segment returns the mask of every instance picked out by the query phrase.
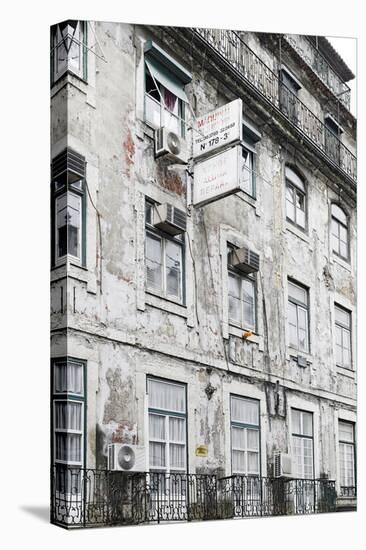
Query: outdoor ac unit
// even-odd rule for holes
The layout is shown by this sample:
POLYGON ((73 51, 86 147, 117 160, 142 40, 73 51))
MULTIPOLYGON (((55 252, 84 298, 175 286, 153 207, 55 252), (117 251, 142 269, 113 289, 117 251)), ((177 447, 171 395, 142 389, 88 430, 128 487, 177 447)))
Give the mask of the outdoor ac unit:
POLYGON ((184 233, 186 230, 186 213, 168 203, 164 203, 155 207, 154 220, 154 226, 172 235, 176 235, 184 233))
POLYGON ((229 261, 230 265, 238 269, 243 272, 248 273, 259 271, 259 255, 252 251, 246 247, 241 247, 243 248, 233 250, 230 254, 229 261))
POLYGON ((274 462, 274 478, 285 477, 292 477, 292 460, 291 455, 279 452, 274 454, 273 464, 274 462))
POLYGON ((108 470, 116 470, 134 472, 142 472, 146 471, 146 461, 145 448, 142 446, 131 445, 127 444, 114 443, 108 445, 108 470))
POLYGON ((188 164, 188 152, 186 143, 184 139, 180 137, 175 133, 165 127, 161 127, 155 131, 155 157, 163 157, 168 162, 174 164, 188 164))

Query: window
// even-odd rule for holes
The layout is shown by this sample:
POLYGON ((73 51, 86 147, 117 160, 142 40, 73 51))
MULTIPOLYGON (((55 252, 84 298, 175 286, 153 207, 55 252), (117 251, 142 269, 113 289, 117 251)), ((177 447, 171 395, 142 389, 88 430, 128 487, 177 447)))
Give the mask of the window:
POLYGON ((288 283, 288 317, 289 339, 289 345, 294 348, 300 351, 309 352, 309 321, 308 317, 309 305, 309 301, 308 290, 304 287, 289 280, 288 283))
POLYGON ((52 265, 57 265, 64 262, 67 258, 84 266, 86 262, 86 200, 85 159, 68 148, 52 160, 52 265), (76 173, 74 161, 75 157, 80 164, 76 173))
POLYGON ((351 354, 351 313, 345 309, 335 305, 335 324, 336 356, 336 365, 342 367, 349 369, 352 369, 351 354))
POLYGON ((67 359, 53 362, 52 383, 52 419, 53 431, 53 463, 56 467, 56 490, 61 492, 74 494, 80 492, 80 469, 84 463, 84 425, 85 403, 84 374, 84 363, 75 360, 67 359))
POLYGON ((295 124, 297 124, 298 114, 298 103, 297 96, 298 92, 301 88, 301 84, 297 80, 287 69, 283 68, 280 72, 280 108, 283 113, 295 124))
POLYGON ((259 402, 258 400, 234 396, 230 396, 231 412, 231 441, 232 463, 232 474, 243 474, 260 475, 260 441, 259 402))
POLYGON ((191 81, 191 75, 179 64, 153 42, 149 41, 145 47, 145 121, 155 128, 165 127, 184 138, 185 130, 186 108, 188 103, 188 99, 184 90, 184 85, 191 81))
POLYGON ((312 479, 314 476, 313 440, 313 413, 308 412, 292 408, 291 410, 292 430, 293 462, 295 471, 294 476, 298 478, 307 479, 312 479))
POLYGON ((261 139, 261 136, 256 129, 251 126, 247 121, 243 126, 242 155, 243 160, 242 167, 242 174, 243 188, 246 193, 254 198, 256 195, 255 178, 256 164, 256 151, 255 147, 257 142, 261 139))
POLYGON ((336 204, 331 204, 331 243, 332 251, 347 261, 349 258, 349 243, 348 220, 346 215, 344 211, 336 204))
POLYGON ((339 420, 338 426, 339 434, 339 449, 340 471, 340 492, 341 496, 356 496, 356 481, 355 458, 355 427, 353 423, 339 420))
POLYGON ((287 165, 285 169, 286 187, 286 219, 304 230, 306 225, 306 189, 305 184, 301 178, 290 168, 287 165))
POLYGON ((73 20, 69 20, 62 23, 55 25, 51 28, 51 81, 53 83, 64 74, 67 72, 71 72, 81 78, 86 79, 87 47, 87 26, 86 22, 73 20))
POLYGON ((148 398, 149 410, 148 414, 149 420, 149 463, 150 471, 170 473, 187 472, 187 440, 186 411, 186 385, 159 379, 148 378, 147 383, 148 398))
POLYGON ((55 362, 53 368, 53 408, 54 430, 54 460, 61 463, 81 465, 83 460, 83 431, 84 399, 84 364, 69 360, 65 362, 55 362))
POLYGON ((325 150, 328 156, 339 165, 340 159, 341 133, 344 131, 329 113, 325 118, 324 122, 325 142, 325 150))
POLYGON ((256 279, 255 274, 244 274, 238 270, 235 270, 230 264, 230 257, 234 247, 228 246, 228 299, 229 321, 232 324, 237 325, 244 329, 256 330, 256 279))
POLYGON ((146 268, 146 290, 177 302, 183 303, 184 299, 183 292, 183 273, 184 251, 184 237, 180 235, 173 237, 158 230, 153 226, 155 212, 153 203, 146 202, 145 218, 146 222, 145 260, 146 268))

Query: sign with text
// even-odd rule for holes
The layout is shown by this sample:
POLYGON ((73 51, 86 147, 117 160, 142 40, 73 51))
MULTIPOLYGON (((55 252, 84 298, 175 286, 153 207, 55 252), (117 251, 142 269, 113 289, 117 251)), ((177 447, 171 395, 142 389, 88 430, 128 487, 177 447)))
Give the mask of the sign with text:
POLYGON ((241 146, 237 145, 218 154, 203 160, 195 165, 194 170, 193 199, 194 206, 202 206, 209 203, 241 190, 242 172, 243 159, 241 146))
POLYGON ((242 99, 237 99, 215 110, 196 119, 193 134, 193 158, 195 159, 201 156, 209 154, 242 139, 242 99))

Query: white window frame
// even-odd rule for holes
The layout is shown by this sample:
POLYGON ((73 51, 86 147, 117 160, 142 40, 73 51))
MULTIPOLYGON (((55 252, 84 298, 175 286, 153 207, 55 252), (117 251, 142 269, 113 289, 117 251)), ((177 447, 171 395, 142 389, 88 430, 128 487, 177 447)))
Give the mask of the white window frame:
POLYGON ((260 414, 260 403, 258 399, 230 394, 229 402, 230 408, 230 426, 231 448, 231 471, 232 475, 261 476, 261 437, 260 414), (232 399, 238 399, 244 401, 249 401, 253 403, 255 402, 258 408, 258 424, 249 424, 236 420, 232 418, 232 399), (245 467, 244 471, 234 471, 233 466, 233 459, 234 451, 244 452, 245 462, 245 467), (245 448, 234 447, 233 442, 233 428, 241 429, 244 430, 245 438, 245 448), (258 472, 253 472, 249 471, 248 464, 248 453, 253 452, 258 455, 258 472), (248 430, 256 431, 258 434, 258 449, 250 448, 248 446, 248 430))
POLYGON ((294 431, 293 420, 292 423, 291 442, 292 446, 293 460, 295 465, 295 450, 296 446, 295 444, 295 440, 299 440, 300 442, 302 454, 299 456, 302 460, 301 467, 301 474, 299 477, 298 471, 294 472, 299 479, 315 479, 315 469, 314 438, 314 415, 312 411, 308 411, 295 407, 291 407, 291 419, 294 410, 300 413, 300 433, 297 433, 294 431), (306 477, 305 472, 305 448, 304 443, 305 439, 307 441, 311 440, 312 462, 312 477, 306 477), (304 434, 303 425, 304 421, 303 418, 304 414, 311 415, 312 434, 311 436, 304 434))
POLYGON ((145 292, 155 295, 180 305, 185 305, 185 286, 184 282, 185 274, 185 234, 181 235, 180 238, 169 236, 157 229, 153 226, 154 210, 154 204, 147 200, 145 205, 151 207, 151 220, 145 222, 145 292), (161 262, 162 278, 160 290, 152 288, 149 288, 147 280, 147 238, 148 236, 161 242, 161 262), (166 246, 168 241, 178 246, 180 251, 180 266, 179 297, 168 293, 167 286, 166 246))
POLYGON ((350 257, 350 237, 349 228, 348 217, 345 211, 336 203, 331 203, 331 214, 330 235, 331 249, 333 254, 335 254, 345 261, 349 261, 350 257), (345 243, 347 250, 347 254, 345 257, 340 251, 340 243, 345 241, 341 241, 340 232, 341 227, 346 230, 347 239, 345 243), (341 210, 345 217, 346 221, 345 223, 339 219, 335 213, 334 214, 333 206, 335 206, 341 210), (333 233, 333 224, 336 224, 337 230, 337 235, 333 233), (337 251, 334 247, 334 240, 338 241, 337 242, 337 251))
MULTIPOLYGON (((55 197, 55 221, 54 219, 55 227, 55 264, 57 265, 64 262, 65 259, 70 259, 79 263, 81 263, 82 256, 82 252, 83 224, 83 216, 82 212, 83 204, 82 196, 73 192, 67 189, 65 192, 55 197), (70 194, 77 198, 79 206, 79 220, 78 243, 78 256, 69 253, 69 251, 65 254, 59 257, 59 249, 58 226, 58 203, 62 198, 66 197, 66 210, 68 207, 68 203, 67 201, 69 193, 70 194)), ((68 224, 66 224, 66 247, 68 251, 68 224)))
POLYGON ((148 377, 148 380, 153 380, 159 383, 177 386, 184 390, 185 400, 185 412, 181 413, 174 411, 170 411, 155 407, 150 407, 150 399, 148 393, 148 426, 150 421, 150 415, 163 417, 165 420, 164 425, 165 439, 151 438, 148 428, 148 443, 150 447, 150 442, 163 443, 165 446, 165 466, 151 466, 150 461, 150 449, 148 451, 149 461, 149 471, 153 473, 181 473, 183 474, 188 472, 188 443, 187 420, 187 396, 186 385, 172 381, 152 377, 148 377), (170 418, 178 418, 184 420, 185 426, 185 442, 171 440, 170 437, 169 426, 170 418), (177 444, 184 447, 185 466, 180 468, 175 466, 171 467, 170 462, 170 444, 177 444))
MULTIPOLYGON (((176 95, 168 88, 158 81, 150 71, 148 65, 144 62, 144 67, 145 71, 144 76, 144 121, 155 129, 165 126, 166 117, 174 117, 177 121, 178 130, 177 134, 184 139, 186 132, 186 106, 184 101, 176 95), (147 101, 151 101, 160 110, 160 122, 157 124, 147 116, 147 101), (176 99, 177 113, 170 111, 166 105, 163 96, 164 90, 168 90, 176 99), (155 89, 158 93, 160 98, 160 102, 155 98, 146 90, 147 74, 148 74, 154 83, 155 89)), ((176 131, 173 127, 171 130, 176 131)))
POLYGON ((357 484, 356 473, 356 446, 355 429, 356 427, 354 422, 338 418, 338 436, 339 458, 339 467, 340 477, 339 481, 340 491, 343 488, 356 488, 357 484), (347 485, 343 484, 341 463, 343 458, 345 472, 347 472, 348 468, 346 460, 346 455, 344 450, 342 454, 342 445, 343 447, 347 446, 352 448, 352 461, 353 459, 352 468, 352 476, 354 481, 353 485, 347 485), (341 440, 340 435, 340 423, 351 425, 352 427, 352 434, 353 438, 352 441, 341 440))
POLYGON ((352 371, 353 371, 352 350, 352 312, 335 303, 334 305, 335 317, 335 344, 336 348, 335 353, 336 361, 336 366, 352 371), (344 363, 343 355, 343 350, 346 349, 343 345, 343 337, 344 333, 348 333, 349 337, 349 355, 350 361, 348 367, 344 363), (348 315, 349 321, 349 326, 343 325, 341 321, 337 320, 336 313, 337 309, 348 315), (341 347, 342 351, 342 363, 337 363, 337 347, 341 347), (342 341, 341 346, 338 346, 337 339, 337 329, 341 330, 341 337, 342 341))
POLYGON ((255 278, 239 274, 233 270, 229 268, 228 273, 228 310, 229 324, 235 326, 245 329, 249 329, 256 332, 257 322, 257 287, 255 278), (241 307, 240 310, 241 318, 239 321, 230 317, 230 294, 229 290, 230 282, 229 284, 230 277, 238 279, 240 282, 240 303, 241 307), (243 298, 244 286, 244 282, 248 282, 252 285, 254 299, 252 315, 253 315, 253 323, 250 323, 248 320, 244 319, 244 304, 246 303, 243 298))
POLYGON ((75 31, 71 34, 67 33, 66 37, 63 36, 61 31, 60 24, 55 25, 52 31, 52 51, 51 51, 53 67, 52 77, 53 83, 55 82, 66 73, 70 72, 82 79, 84 78, 85 65, 87 57, 85 39, 86 41, 86 22, 80 21, 78 19, 75 31), (65 48, 66 58, 66 62, 63 68, 59 69, 58 60, 58 51, 61 45, 65 40, 69 40, 78 47, 79 66, 77 69, 69 58, 71 46, 68 53, 65 48))
POLYGON ((294 349, 298 350, 299 352, 310 353, 310 335, 309 314, 310 304, 309 293, 309 289, 291 279, 288 279, 288 313, 287 311, 288 319, 288 328, 289 346, 294 349), (300 308, 305 313, 306 319, 306 349, 302 349, 299 344, 299 317, 298 312, 300 308), (296 347, 290 340, 290 327, 289 310, 290 304, 296 307, 296 320, 297 342, 296 347), (302 303, 295 298, 291 296, 290 291, 290 285, 297 287, 306 293, 307 303, 302 303))
POLYGON ((84 459, 84 450, 83 452, 84 444, 84 401, 80 400, 63 398, 58 398, 53 400, 53 416, 54 420, 53 424, 54 438, 54 462, 57 464, 61 464, 82 467, 84 459), (56 428, 56 403, 65 403, 67 407, 67 403, 75 403, 81 406, 81 428, 78 430, 67 428, 56 428), (74 434, 80 436, 80 460, 75 461, 69 460, 65 460, 56 458, 56 433, 67 434, 74 434))
POLYGON ((289 166, 285 166, 285 209, 286 221, 294 225, 301 230, 306 231, 308 222, 307 207, 308 198, 307 195, 307 187, 305 181, 293 170, 289 166), (294 220, 288 215, 287 208, 288 202, 293 206, 294 214, 294 220), (297 205, 297 196, 302 197, 304 204, 304 209, 298 208, 297 205), (298 221, 298 211, 303 212, 304 220, 304 225, 298 221), (289 201, 287 197, 288 189, 292 192, 293 202, 289 201))

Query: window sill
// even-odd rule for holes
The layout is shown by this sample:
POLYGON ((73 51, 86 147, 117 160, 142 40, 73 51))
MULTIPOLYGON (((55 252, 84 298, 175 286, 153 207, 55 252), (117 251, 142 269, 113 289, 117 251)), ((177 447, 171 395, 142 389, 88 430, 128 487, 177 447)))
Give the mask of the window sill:
POLYGON ((292 361, 298 364, 298 356, 302 356, 306 359, 307 363, 306 367, 305 367, 298 365, 300 369, 301 368, 306 368, 313 363, 313 358, 311 354, 311 353, 298 350, 289 346, 287 350, 287 360, 292 361))
POLYGON ((286 231, 287 231, 295 235, 299 238, 305 242, 310 245, 310 239, 307 233, 306 233, 302 230, 294 225, 286 221, 286 231))
POLYGON ((332 257, 333 262, 344 268, 346 270, 351 273, 351 271, 352 271, 350 262, 341 258, 342 257, 335 255, 333 252, 332 257))
POLYGON ((145 304, 163 311, 177 315, 184 318, 188 318, 188 314, 186 306, 180 303, 174 301, 162 296, 155 294, 150 291, 145 291, 145 304))
POLYGON ((336 365, 337 374, 344 376, 351 379, 355 380, 356 376, 356 372, 353 370, 345 368, 338 365, 336 365))
POLYGON ((253 335, 245 339, 247 342, 252 343, 259 344, 260 342, 261 336, 252 329, 241 328, 240 326, 230 323, 229 322, 228 329, 229 334, 240 338, 243 338, 243 333, 247 331, 251 331, 253 335))

